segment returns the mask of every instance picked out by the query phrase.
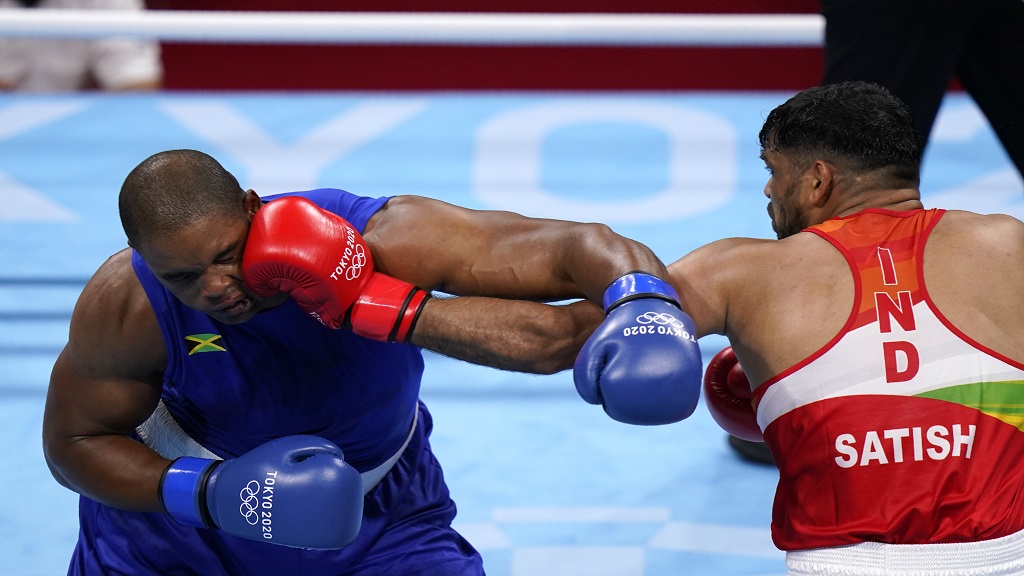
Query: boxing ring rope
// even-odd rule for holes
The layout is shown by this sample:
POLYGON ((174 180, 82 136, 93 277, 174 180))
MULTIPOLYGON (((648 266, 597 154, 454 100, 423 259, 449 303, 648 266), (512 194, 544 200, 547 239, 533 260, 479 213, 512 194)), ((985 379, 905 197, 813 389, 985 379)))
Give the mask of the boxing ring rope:
POLYGON ((183 42, 325 44, 417 44, 526 46, 531 45, 692 46, 715 47, 771 46, 778 47, 815 47, 823 44, 824 20, 819 14, 781 15, 580 14, 488 13, 387 13, 180 11, 152 10, 141 12, 70 10, 0 10, 0 36, 45 37, 84 39, 117 36, 183 42))

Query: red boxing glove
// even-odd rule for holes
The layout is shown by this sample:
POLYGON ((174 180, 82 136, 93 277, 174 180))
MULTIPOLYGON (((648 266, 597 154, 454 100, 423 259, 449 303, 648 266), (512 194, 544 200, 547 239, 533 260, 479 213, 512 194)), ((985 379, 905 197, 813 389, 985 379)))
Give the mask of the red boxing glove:
POLYGON ((413 285, 374 271, 371 253, 362 236, 343 218, 321 208, 308 199, 288 195, 263 205, 253 218, 242 262, 243 281, 259 296, 268 297, 279 292, 287 292, 300 307, 329 328, 348 326, 359 335, 377 340, 403 342, 407 341, 429 294, 413 285))
POLYGON ((733 351, 732 346, 727 346, 712 358, 705 373, 703 382, 705 401, 713 418, 725 431, 734 436, 748 441, 763 442, 763 435, 756 419, 756 413, 750 401, 752 393, 748 380, 733 351))

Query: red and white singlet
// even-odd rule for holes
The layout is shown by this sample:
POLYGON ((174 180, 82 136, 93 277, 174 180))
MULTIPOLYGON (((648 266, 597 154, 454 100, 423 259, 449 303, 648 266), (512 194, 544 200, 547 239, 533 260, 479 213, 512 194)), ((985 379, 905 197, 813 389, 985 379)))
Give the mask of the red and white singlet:
MULTIPOLYGON (((772 536, 778 548, 789 551, 870 542, 905 544, 968 542, 998 538, 1024 530, 1024 365, 980 345, 950 323, 932 301, 923 282, 923 253, 927 236, 945 212, 941 210, 890 211, 871 208, 848 217, 833 219, 808 229, 836 247, 848 261, 855 281, 855 304, 843 329, 816 353, 767 381, 754 394, 758 422, 779 466, 780 478, 773 509, 772 536)), ((983 288, 984 278, 974 279, 983 288)))

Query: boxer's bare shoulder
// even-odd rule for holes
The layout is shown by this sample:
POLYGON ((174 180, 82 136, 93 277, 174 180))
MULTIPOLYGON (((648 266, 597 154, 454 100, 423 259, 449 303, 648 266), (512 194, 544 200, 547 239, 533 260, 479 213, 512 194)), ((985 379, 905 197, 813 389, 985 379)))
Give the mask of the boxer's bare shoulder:
POLYGON ((817 349, 835 335, 849 315, 854 293, 853 281, 849 268, 840 252, 823 239, 811 233, 799 233, 782 240, 735 238, 716 241, 692 252, 669 266, 670 273, 701 334, 726 334, 737 345, 753 346, 763 350, 766 343, 786 341, 787 345, 767 347, 786 352, 781 358, 764 359, 765 366, 750 365, 747 369, 756 379, 817 349))
POLYGON ((980 343, 1016 360, 1024 362, 1024 336, 1019 327, 1024 324, 1024 307, 1020 299, 1020 288, 1024 283, 1024 223, 1013 217, 1001 214, 984 215, 950 210, 936 226, 930 237, 924 253, 924 272, 929 294, 939 309, 955 326, 980 343))
POLYGON ((132 267, 130 249, 125 249, 107 259, 85 286, 74 309, 70 329, 70 337, 66 352, 72 355, 75 364, 86 370, 109 374, 146 375, 162 370, 166 363, 165 345, 152 307, 132 267))

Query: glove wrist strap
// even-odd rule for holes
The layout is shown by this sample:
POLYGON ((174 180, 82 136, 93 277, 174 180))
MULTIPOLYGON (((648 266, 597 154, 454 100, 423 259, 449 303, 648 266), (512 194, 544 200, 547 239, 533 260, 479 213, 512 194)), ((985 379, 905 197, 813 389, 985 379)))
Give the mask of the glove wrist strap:
POLYGON ((388 342, 406 342, 410 337, 424 305, 432 294, 404 281, 379 273, 374 273, 361 294, 346 314, 344 325, 349 326, 356 334, 371 339, 388 342))
POLYGON ((205 500, 205 488, 208 477, 217 461, 193 457, 182 457, 173 461, 163 473, 160 483, 159 497, 163 508, 176 520, 184 524, 197 527, 212 527, 213 523, 209 515, 205 500))
POLYGON ((672 286, 660 278, 644 272, 630 272, 613 281, 604 292, 602 300, 603 307, 607 313, 616 307, 631 300, 642 298, 660 298, 679 306, 679 297, 672 286))

